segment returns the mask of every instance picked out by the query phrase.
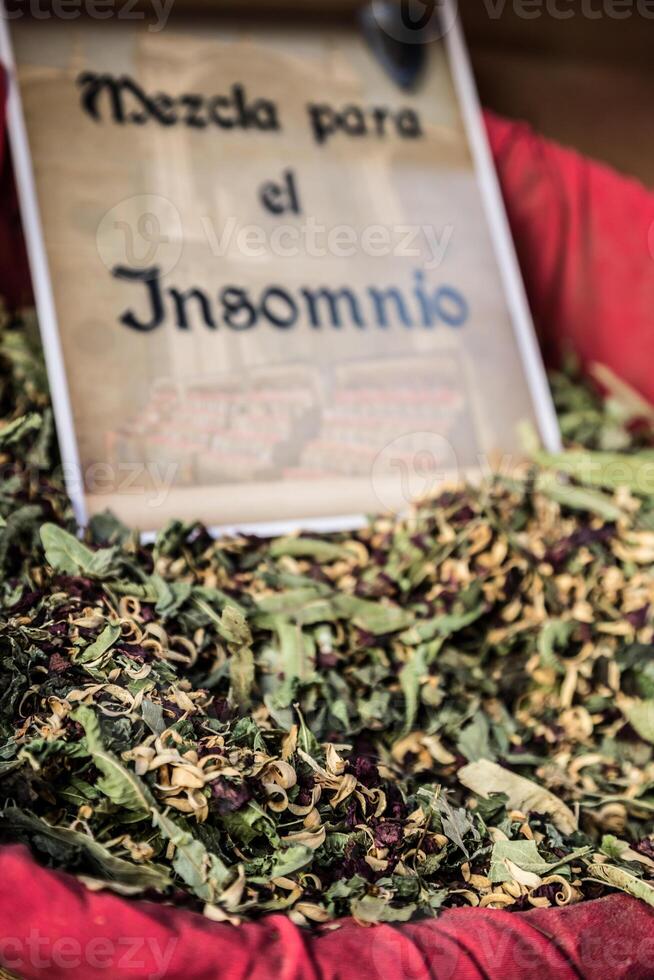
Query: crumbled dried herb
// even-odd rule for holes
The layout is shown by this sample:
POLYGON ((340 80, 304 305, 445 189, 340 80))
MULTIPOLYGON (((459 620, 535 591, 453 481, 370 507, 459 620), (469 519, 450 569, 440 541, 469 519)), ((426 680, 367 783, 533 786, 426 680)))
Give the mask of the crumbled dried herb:
POLYGON ((477 487, 447 488, 403 519, 380 517, 359 533, 316 537, 212 539, 201 525, 170 524, 149 547, 108 515, 94 520, 84 541, 77 541, 57 469, 43 373, 22 329, 5 325, 0 340, 0 450, 4 467, 0 485, 0 691, 0 840, 27 842, 41 862, 76 873, 86 884, 202 908, 212 919, 235 921, 278 910, 311 927, 351 913, 359 922, 400 921, 459 905, 517 909, 565 905, 618 888, 654 905, 654 536, 649 495, 643 488, 649 462, 642 429, 622 439, 626 478, 614 479, 615 409, 603 438, 601 405, 558 378, 555 387, 568 434, 589 433, 586 406, 593 404, 591 456, 572 453, 477 487))

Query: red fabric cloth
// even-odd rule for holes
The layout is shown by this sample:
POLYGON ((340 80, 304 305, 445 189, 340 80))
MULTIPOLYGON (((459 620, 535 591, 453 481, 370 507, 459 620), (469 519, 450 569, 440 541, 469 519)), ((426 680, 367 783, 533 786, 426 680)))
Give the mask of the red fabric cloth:
POLYGON ((654 403, 654 194, 634 179, 621 176, 612 169, 537 136, 526 124, 516 123, 485 113, 487 130, 530 303, 546 359, 553 363, 566 347, 575 351, 585 364, 595 361, 605 364, 654 403))
POLYGON ((141 901, 131 903, 108 893, 91 893, 69 876, 37 868, 23 847, 0 848, 0 962, 26 979, 41 978, 76 980, 141 977, 193 980, 349 980, 448 980, 529 979, 549 975, 557 980, 591 977, 595 980, 645 980, 654 974, 654 910, 626 896, 613 896, 561 910, 535 910, 521 914, 499 911, 464 909, 446 912, 436 920, 395 927, 386 925, 364 928, 346 920, 339 929, 316 936, 298 929, 284 916, 274 914, 261 922, 239 926, 211 923, 199 915, 141 901))

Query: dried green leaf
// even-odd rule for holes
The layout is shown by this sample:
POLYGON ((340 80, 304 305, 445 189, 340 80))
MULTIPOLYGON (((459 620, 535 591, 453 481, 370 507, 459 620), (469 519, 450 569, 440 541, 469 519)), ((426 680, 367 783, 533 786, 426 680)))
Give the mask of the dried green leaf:
POLYGON ((94 642, 90 644, 79 654, 75 658, 77 663, 91 663, 99 659, 107 652, 111 649, 121 635, 121 628, 119 623, 108 624, 94 642))
POLYGON ((625 713, 628 721, 641 738, 654 745, 654 699, 635 701, 626 708, 625 713))
POLYGON ((209 852, 198 839, 175 823, 172 819, 153 808, 152 813, 153 824, 174 847, 173 867, 183 882, 187 884, 196 896, 206 902, 217 903, 222 892, 230 881, 232 874, 217 855, 209 852))
POLYGON ((45 551, 46 560, 57 571, 73 575, 85 574, 102 577, 108 574, 112 570, 117 552, 114 548, 102 549, 93 552, 73 535, 54 524, 44 524, 40 531, 41 540, 45 551))
POLYGON ((526 812, 547 813, 556 827, 564 834, 573 834, 577 828, 577 821, 572 811, 561 799, 531 780, 515 774, 499 765, 486 759, 471 763, 459 770, 458 779, 466 787, 482 797, 487 797, 491 794, 502 793, 507 796, 510 808, 526 812))
POLYGON ((654 906, 654 887, 650 884, 623 869, 606 864, 590 864, 586 870, 587 874, 592 878, 644 901, 649 905, 654 906))
POLYGON ((493 883, 500 883, 513 879, 508 861, 522 870, 539 876, 543 876, 549 873, 551 865, 542 859, 538 851, 536 842, 532 840, 499 840, 493 846, 489 877, 493 883))
POLYGON ((133 773, 126 769, 113 754, 104 748, 99 722, 94 712, 89 707, 79 707, 73 717, 84 727, 86 746, 96 767, 101 771, 102 775, 96 782, 97 788, 117 806, 122 807, 144 818, 148 817, 154 804, 154 798, 143 781, 133 773))

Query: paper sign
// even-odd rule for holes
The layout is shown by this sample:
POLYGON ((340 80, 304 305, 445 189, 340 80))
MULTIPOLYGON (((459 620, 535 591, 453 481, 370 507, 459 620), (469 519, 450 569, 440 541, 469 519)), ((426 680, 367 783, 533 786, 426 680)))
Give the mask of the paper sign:
POLYGON ((82 517, 109 508, 134 526, 155 530, 173 515, 213 525, 308 524, 405 506, 411 498, 434 489, 439 482, 519 455, 518 423, 531 419, 551 446, 556 439, 555 424, 480 127, 457 30, 429 44, 424 68, 414 91, 400 89, 356 28, 223 22, 217 17, 205 22, 172 22, 158 34, 126 23, 15 22, 11 33, 36 195, 23 183, 45 342, 69 487, 82 517))

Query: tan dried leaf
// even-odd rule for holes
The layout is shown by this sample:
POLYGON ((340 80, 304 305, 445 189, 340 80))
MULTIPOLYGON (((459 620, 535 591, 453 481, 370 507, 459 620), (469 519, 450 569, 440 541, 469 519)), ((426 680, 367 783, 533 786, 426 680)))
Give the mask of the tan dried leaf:
POLYGON ((577 821, 575 815, 565 803, 549 791, 524 777, 517 775, 495 763, 484 759, 466 765, 458 773, 459 781, 467 788, 481 796, 486 797, 492 793, 503 793, 507 795, 510 808, 549 814, 554 824, 562 833, 573 834, 577 828, 577 821))

